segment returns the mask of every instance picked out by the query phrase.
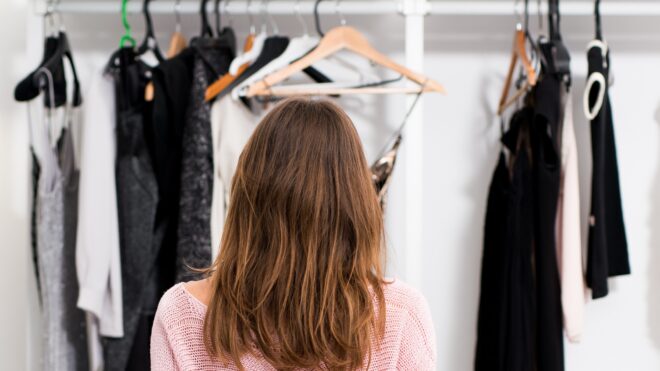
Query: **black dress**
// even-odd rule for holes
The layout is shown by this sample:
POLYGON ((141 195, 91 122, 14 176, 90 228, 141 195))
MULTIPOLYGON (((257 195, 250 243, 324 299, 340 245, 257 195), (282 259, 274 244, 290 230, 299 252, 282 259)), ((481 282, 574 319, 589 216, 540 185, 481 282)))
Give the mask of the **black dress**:
POLYGON ((475 371, 526 371, 534 369, 534 278, 532 272, 533 234, 533 182, 529 139, 534 113, 532 108, 527 107, 516 113, 512 118, 509 131, 502 138, 503 145, 510 150, 510 167, 506 164, 505 155, 501 152, 490 187, 486 215, 478 323, 478 333, 475 363, 475 371))
POLYGON ((560 161, 559 150, 560 136, 560 122, 563 115, 563 94, 566 94, 565 85, 556 74, 546 73, 535 87, 534 96, 535 115, 531 133, 531 141, 533 161, 534 195, 534 261, 536 300, 536 363, 538 371, 560 371, 564 369, 563 334, 560 282, 556 251, 556 217, 560 180, 560 161))
MULTIPOLYGON (((602 107, 591 123, 591 135, 593 163, 591 213, 589 223, 587 270, 587 284, 592 290, 592 295, 594 299, 606 296, 608 292, 607 277, 630 274, 630 269, 625 229, 621 201, 616 150, 611 107, 608 94, 609 78, 609 49, 604 57, 602 48, 598 46, 593 46, 587 51, 589 76, 595 73, 600 73, 604 77, 605 85, 598 88, 605 89, 603 97, 602 107)), ((592 89, 589 97, 590 107, 595 104, 599 89, 592 89)))
POLYGON ((510 128, 501 141, 512 154, 508 165, 501 154, 491 185, 487 208, 482 269, 475 370, 563 371, 564 365, 560 282, 556 254, 555 227, 560 175, 560 161, 558 148, 563 97, 566 85, 555 75, 548 73, 540 80, 527 98, 527 105, 512 117, 510 128))

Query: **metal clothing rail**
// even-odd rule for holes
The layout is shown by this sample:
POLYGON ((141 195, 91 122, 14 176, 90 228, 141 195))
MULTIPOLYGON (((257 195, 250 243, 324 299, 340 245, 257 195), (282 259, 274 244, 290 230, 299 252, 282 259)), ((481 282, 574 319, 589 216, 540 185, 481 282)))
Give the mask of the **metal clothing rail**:
MULTIPOLYGON (((462 16, 512 16, 515 9, 513 0, 479 1, 431 1, 419 2, 422 7, 421 12, 433 15, 462 16)), ((406 0, 359 0, 357 1, 342 1, 339 6, 339 10, 342 14, 367 15, 406 13, 410 2, 406 0)), ((660 2, 618 0, 601 3, 601 14, 605 16, 660 16, 660 2)), ((57 9, 63 13, 95 14, 120 13, 120 2, 111 0, 91 1, 72 1, 62 0, 57 9)), ((268 2, 267 9, 270 14, 293 14, 297 4, 301 14, 312 14, 314 1, 273 0, 268 2)), ((560 4, 562 16, 593 16, 593 1, 579 1, 565 1, 560 4)), ((150 4, 150 11, 155 14, 171 14, 174 8, 174 0, 156 1, 150 4)), ((225 7, 230 14, 244 14, 248 12, 246 0, 233 0, 225 7)), ((180 12, 184 14, 198 13, 199 9, 199 2, 182 0, 180 6, 180 12)), ((319 12, 323 14, 333 14, 338 10, 332 0, 319 6, 319 12)), ((35 12, 42 15, 46 10, 46 0, 35 0, 35 12)), ((263 8, 261 1, 252 1, 249 12, 257 15, 263 8)), ((133 1, 128 4, 129 13, 138 13, 141 8, 141 1, 133 1)), ((531 0, 529 4, 530 12, 537 12, 537 1, 531 0)), ((547 9, 545 0, 541 4, 542 10, 547 9)), ((518 4, 518 9, 522 11, 522 4, 518 4)), ((209 1, 209 10, 212 5, 209 1)))

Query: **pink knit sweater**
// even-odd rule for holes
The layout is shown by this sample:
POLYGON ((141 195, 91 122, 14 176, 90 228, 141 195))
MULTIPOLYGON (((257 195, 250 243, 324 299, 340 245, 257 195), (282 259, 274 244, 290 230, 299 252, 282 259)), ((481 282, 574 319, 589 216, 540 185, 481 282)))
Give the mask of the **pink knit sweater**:
MULTIPOLYGON (((372 354, 369 370, 409 370, 422 371, 435 369, 436 356, 434 331, 428 306, 422 295, 414 289, 398 281, 384 286, 386 309, 386 321, 384 338, 379 348, 372 336, 372 354)), ((155 318, 151 340, 151 362, 153 370, 238 370, 234 364, 224 365, 207 354, 203 342, 203 322, 207 307, 187 291, 182 283, 176 285, 166 292, 160 302, 155 318)), ((276 370, 260 355, 246 354, 240 360, 246 370, 276 370)))

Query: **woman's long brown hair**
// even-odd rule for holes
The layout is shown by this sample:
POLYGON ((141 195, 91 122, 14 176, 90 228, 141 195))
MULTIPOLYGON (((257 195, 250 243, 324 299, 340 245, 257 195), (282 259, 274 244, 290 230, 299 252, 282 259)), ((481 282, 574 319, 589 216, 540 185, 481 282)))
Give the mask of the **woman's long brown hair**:
POLYGON ((299 98, 285 101, 273 109, 258 126, 241 154, 232 184, 230 203, 221 241, 220 254, 210 269, 212 293, 204 325, 206 346, 210 354, 225 362, 233 362, 241 369, 240 357, 250 352, 260 353, 278 370, 301 368, 353 369, 368 365, 371 353, 370 336, 380 339, 384 329, 385 313, 382 271, 384 257, 382 215, 358 134, 349 117, 333 103, 299 98))

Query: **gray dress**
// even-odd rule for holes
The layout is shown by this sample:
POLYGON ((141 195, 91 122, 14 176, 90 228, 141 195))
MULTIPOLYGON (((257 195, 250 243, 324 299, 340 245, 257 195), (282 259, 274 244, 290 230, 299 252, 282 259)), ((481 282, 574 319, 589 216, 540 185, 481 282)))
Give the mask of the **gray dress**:
POLYGON ((59 154, 50 144, 48 131, 52 123, 48 122, 31 123, 33 140, 32 145, 40 168, 35 201, 35 232, 37 260, 41 293, 43 341, 43 369, 56 371, 61 370, 88 370, 88 359, 84 313, 75 306, 78 293, 78 287, 75 266, 75 239, 77 219, 77 181, 78 175, 75 169, 72 137, 70 130, 64 130, 61 137, 59 154))

